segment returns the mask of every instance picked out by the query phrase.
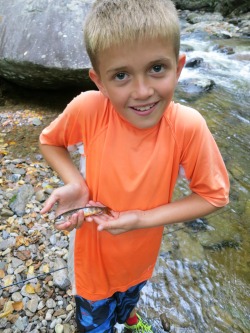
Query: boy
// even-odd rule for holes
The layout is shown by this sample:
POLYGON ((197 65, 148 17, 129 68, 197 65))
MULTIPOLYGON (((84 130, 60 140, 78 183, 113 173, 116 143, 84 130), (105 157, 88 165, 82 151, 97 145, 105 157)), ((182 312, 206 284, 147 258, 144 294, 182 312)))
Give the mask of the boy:
POLYGON ((57 203, 57 215, 67 210, 84 206, 88 204, 109 206, 112 210, 113 216, 101 215, 85 219, 82 212, 75 213, 56 229, 71 231, 71 254, 69 260, 72 288, 76 298, 76 316, 79 332, 112 333, 117 322, 122 323, 132 332, 153 332, 152 328, 144 322, 135 310, 141 289, 152 274, 160 246, 164 225, 191 220, 213 212, 228 203, 229 182, 226 170, 217 146, 202 117, 197 111, 174 103, 172 99, 177 82, 185 62, 185 55, 179 55, 180 31, 177 13, 173 3, 168 0, 96 0, 86 21, 85 30, 85 44, 93 67, 88 73, 100 91, 88 91, 75 98, 60 116, 45 129, 40 136, 41 150, 46 160, 62 179, 65 185, 55 190, 47 201, 41 213, 46 213, 57 203), (174 187, 180 170, 184 171, 189 182, 192 193, 188 196, 171 203, 174 187), (78 148, 82 156, 80 173, 71 160, 68 152, 78 148))

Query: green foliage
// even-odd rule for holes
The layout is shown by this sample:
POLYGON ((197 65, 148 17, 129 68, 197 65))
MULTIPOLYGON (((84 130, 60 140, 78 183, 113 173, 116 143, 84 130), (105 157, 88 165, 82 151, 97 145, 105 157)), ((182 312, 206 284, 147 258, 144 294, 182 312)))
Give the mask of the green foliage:
POLYGON ((12 196, 9 202, 9 206, 10 205, 16 200, 17 196, 17 194, 16 194, 14 196, 13 194, 13 198, 12 196))
POLYGON ((232 13, 243 13, 249 11, 250 7, 250 2, 247 0, 223 0, 219 1, 215 0, 212 2, 215 4, 213 4, 215 11, 217 11, 221 12, 224 16, 228 15, 232 13))

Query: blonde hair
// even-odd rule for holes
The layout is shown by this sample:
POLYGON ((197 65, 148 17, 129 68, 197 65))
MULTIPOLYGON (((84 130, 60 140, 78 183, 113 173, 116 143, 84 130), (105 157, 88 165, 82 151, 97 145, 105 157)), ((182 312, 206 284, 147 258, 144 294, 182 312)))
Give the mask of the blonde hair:
POLYGON ((126 45, 126 43, 135 42, 139 39, 161 38, 164 40, 172 42, 175 50, 176 59, 178 60, 180 44, 180 29, 177 11, 172 1, 168 0, 96 0, 93 5, 86 19, 84 32, 85 46, 91 62, 94 69, 98 71, 98 59, 101 52, 115 45, 126 45))

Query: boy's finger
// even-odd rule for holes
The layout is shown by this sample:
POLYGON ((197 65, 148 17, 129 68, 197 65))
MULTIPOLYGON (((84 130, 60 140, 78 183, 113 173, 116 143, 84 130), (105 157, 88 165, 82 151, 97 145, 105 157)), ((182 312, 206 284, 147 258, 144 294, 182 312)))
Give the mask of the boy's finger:
POLYGON ((78 220, 79 222, 83 222, 85 219, 84 212, 80 210, 77 214, 78 220))
POLYGON ((96 202, 92 200, 90 200, 89 203, 90 206, 95 206, 104 207, 104 205, 99 202, 96 202))
POLYGON ((98 222, 98 228, 97 226, 98 231, 107 230, 107 231, 112 229, 116 229, 117 227, 117 225, 111 222, 103 222, 99 224, 98 222))
POLYGON ((90 217, 86 217, 85 220, 87 222, 93 222, 93 217, 89 216, 90 217))
POLYGON ((40 212, 41 214, 48 213, 46 212, 50 211, 57 201, 58 200, 53 197, 51 195, 45 202, 44 206, 40 212))
POLYGON ((67 230, 71 225, 72 224, 68 221, 66 221, 66 222, 58 224, 59 225, 55 224, 55 228, 60 231, 65 230, 67 230))

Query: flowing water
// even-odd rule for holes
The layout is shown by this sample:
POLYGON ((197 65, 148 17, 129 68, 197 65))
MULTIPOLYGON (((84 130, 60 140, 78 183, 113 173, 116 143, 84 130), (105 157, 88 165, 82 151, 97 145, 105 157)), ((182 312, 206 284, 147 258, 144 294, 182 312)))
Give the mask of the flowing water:
MULTIPOLYGON (((215 85, 211 91, 192 98, 185 99, 182 93, 177 91, 175 99, 200 111, 205 118, 218 144, 226 164, 229 173, 231 184, 230 204, 225 208, 206 218, 190 223, 166 228, 163 239, 161 252, 154 276, 142 293, 140 304, 143 313, 162 331, 159 316, 167 322, 165 329, 171 332, 196 333, 215 333, 220 332, 231 333, 250 332, 250 240, 249 236, 250 226, 250 199, 249 195, 250 183, 249 169, 250 163, 250 116, 249 103, 250 81, 250 61, 249 40, 226 40, 225 45, 233 47, 237 55, 229 55, 212 51, 216 41, 204 41, 188 39, 184 43, 193 46, 193 51, 187 53, 187 58, 200 57, 205 60, 200 68, 185 68, 179 81, 189 78, 206 78, 214 80, 215 85)), ((185 183, 181 180, 176 191, 177 196, 188 191, 185 183)))

